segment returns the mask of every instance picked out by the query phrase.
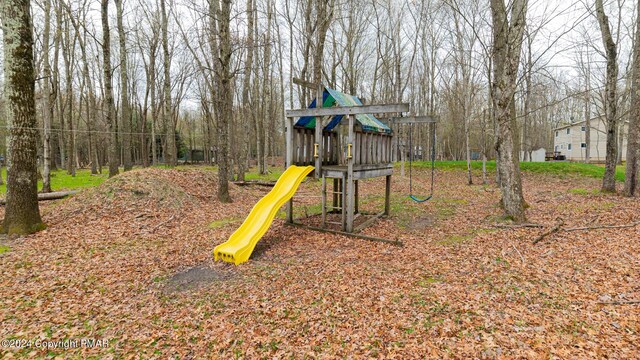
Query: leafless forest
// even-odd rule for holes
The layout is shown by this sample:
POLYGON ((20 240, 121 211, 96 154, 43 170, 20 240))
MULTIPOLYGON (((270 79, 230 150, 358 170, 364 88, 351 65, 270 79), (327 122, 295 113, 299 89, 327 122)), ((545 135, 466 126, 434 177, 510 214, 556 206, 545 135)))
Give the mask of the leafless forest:
MULTIPOLYGON (((518 164, 521 151, 525 162, 537 148, 553 149, 553 128, 585 118, 588 135, 591 120, 606 122, 606 169, 602 190, 615 191, 615 167, 621 160, 626 135, 620 128, 632 119, 633 47, 636 36, 636 3, 631 1, 454 1, 305 1, 245 0, 177 1, 103 0, 99 2, 52 0, 29 1, 33 27, 36 118, 33 124, 4 123, 2 129, 31 129, 37 142, 37 157, 45 192, 50 189, 50 169, 63 168, 71 175, 78 168, 91 168, 92 173, 108 171, 110 176, 133 167, 198 161, 219 166, 219 199, 229 201, 227 179, 243 179, 248 166, 256 163, 261 173, 267 173, 269 162, 284 153, 284 109, 308 106, 316 93, 294 83, 296 78, 360 96, 368 103, 411 103, 411 115, 439 115, 436 156, 441 160, 497 159, 500 181, 508 214, 523 214, 518 164)), ((629 139, 630 166, 637 166, 636 135, 629 139)), ((426 129, 417 129, 415 143, 427 149, 426 129)), ((625 192, 634 194, 637 178, 629 177, 625 192)), ((630 134, 637 134, 637 123, 631 120, 630 134)), ((5 33, 15 25, 6 20, 5 33)))
MULTIPOLYGON (((156 163, 175 164, 177 158, 190 159, 193 150, 202 150, 203 161, 215 163, 226 141, 233 175, 242 177, 248 160, 255 161, 264 169, 270 156, 282 155, 283 109, 308 105, 314 95, 292 83, 293 76, 312 81, 319 74, 325 85, 364 98, 368 102, 410 102, 414 114, 436 114, 442 117, 438 130, 438 159, 465 159, 467 141, 461 141, 466 131, 470 150, 494 158, 494 126, 490 112, 492 29, 490 4, 486 1, 363 1, 341 0, 320 1, 270 0, 222 1, 104 1, 100 4, 86 1, 41 0, 31 1, 34 29, 38 128, 42 144, 39 148, 40 162, 50 156, 52 166, 73 169, 88 166, 97 171, 108 165, 109 153, 125 168, 156 163), (229 97, 224 104, 217 97, 229 97)), ((594 3, 530 1, 523 38, 515 107, 522 150, 552 147, 552 127, 586 117, 605 116, 606 51, 601 40, 594 3)), ((635 3, 618 0, 604 3, 618 62, 617 117, 624 120, 629 118, 635 3)))
POLYGON ((640 230, 638 194, 640 146, 640 6, 633 0, 25 0, 0 0, 0 197, 0 358, 288 358, 640 358, 640 230), (575 133, 581 158, 561 158, 557 138, 575 133), (307 108, 319 94, 328 94, 322 109, 307 108))

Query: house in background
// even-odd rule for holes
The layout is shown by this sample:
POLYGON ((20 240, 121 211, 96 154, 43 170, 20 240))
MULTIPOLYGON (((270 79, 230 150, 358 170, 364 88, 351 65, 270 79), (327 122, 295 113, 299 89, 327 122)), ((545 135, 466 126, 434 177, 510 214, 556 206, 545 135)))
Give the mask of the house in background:
MULTIPOLYGON (((574 161, 584 161, 586 154, 586 121, 580 121, 559 127, 554 129, 554 151, 559 153, 565 156, 567 160, 574 161)), ((606 126, 604 118, 595 118, 590 121, 590 162, 604 162, 606 157, 606 126)), ((628 121, 620 128, 624 135, 622 136, 623 142, 621 147, 619 143, 619 148, 622 152, 622 160, 626 161, 626 156, 628 121)))

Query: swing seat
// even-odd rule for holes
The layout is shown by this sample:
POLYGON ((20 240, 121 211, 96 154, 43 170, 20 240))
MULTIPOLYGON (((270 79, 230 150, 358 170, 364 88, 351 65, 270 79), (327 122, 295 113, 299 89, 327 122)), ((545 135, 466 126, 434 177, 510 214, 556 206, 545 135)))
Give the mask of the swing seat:
POLYGON ((420 199, 413 195, 409 195, 409 198, 418 203, 422 203, 427 201, 431 199, 433 195, 431 195, 423 199, 420 199))
POLYGON ((436 142, 435 134, 435 125, 433 126, 432 135, 431 162, 431 191, 429 196, 425 198, 421 199, 412 194, 412 173, 414 154, 414 150, 412 141, 413 123, 409 123, 409 147, 411 152, 409 159, 409 198, 418 203, 423 203, 430 200, 433 196, 434 192, 434 183, 435 161, 435 140, 436 142))

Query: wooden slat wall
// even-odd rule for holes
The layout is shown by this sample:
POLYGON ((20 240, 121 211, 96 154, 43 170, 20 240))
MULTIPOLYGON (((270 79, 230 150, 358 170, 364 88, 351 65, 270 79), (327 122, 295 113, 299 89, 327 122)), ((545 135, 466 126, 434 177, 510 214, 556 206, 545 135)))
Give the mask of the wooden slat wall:
MULTIPOLYGON (((315 161, 314 155, 315 133, 314 129, 298 128, 294 128, 293 139, 293 150, 292 163, 296 165, 314 165, 315 161)), ((339 137, 337 133, 333 132, 323 132, 322 145, 323 143, 323 165, 337 165, 340 158, 339 153, 340 149, 339 144, 339 137)))
POLYGON ((386 134, 382 134, 363 132, 355 132, 353 150, 354 164, 358 165, 365 164, 372 164, 387 163, 391 162, 392 148, 392 136, 386 134))
MULTIPOLYGON (((388 163, 392 161, 393 149, 393 137, 389 135, 365 132, 355 132, 352 154, 356 165, 367 164, 371 164, 388 163)), ((292 163, 296 165, 313 165, 315 160, 313 156, 314 152, 315 134, 313 129, 299 128, 294 128, 293 141, 293 150, 292 163)), ((323 165, 334 165, 343 164, 346 160, 342 153, 346 154, 346 144, 341 145, 339 134, 335 132, 323 132, 322 145, 323 143, 323 165)))

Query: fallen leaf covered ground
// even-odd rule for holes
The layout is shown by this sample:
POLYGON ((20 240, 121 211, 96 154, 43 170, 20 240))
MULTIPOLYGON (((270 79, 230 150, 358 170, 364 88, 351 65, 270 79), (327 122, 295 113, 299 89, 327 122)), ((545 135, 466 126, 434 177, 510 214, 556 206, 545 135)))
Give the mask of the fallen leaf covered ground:
MULTIPOLYGON (((109 340, 106 347, 59 349, 0 347, 0 357, 193 358, 316 358, 339 357, 432 358, 640 358, 640 304, 627 303, 640 298, 640 227, 559 232, 534 245, 531 240, 563 219, 566 227, 638 222, 639 200, 597 193, 598 179, 524 174, 528 220, 546 228, 500 228, 505 222, 497 205, 500 192, 492 185, 466 185, 463 171, 438 172, 435 199, 420 205, 407 199, 408 179, 394 175, 391 216, 364 230, 365 234, 401 241, 404 247, 285 226, 282 216, 277 218, 248 263, 238 266, 212 261, 212 249, 232 233, 268 188, 257 186, 230 186, 234 204, 219 204, 216 199, 216 174, 198 169, 175 170, 147 169, 128 172, 63 201, 43 203, 41 207, 48 229, 30 236, 2 241, 11 248, 0 256, 0 339, 59 340, 84 338, 109 340)), ((308 179, 296 196, 297 215, 318 213, 320 182, 308 179)), ((360 183, 361 209, 375 212, 383 206, 384 183, 373 179, 360 183)), ((415 186, 424 193, 428 188, 428 172, 419 172, 415 186)), ((301 221, 311 225, 319 221, 317 215, 301 221)))

